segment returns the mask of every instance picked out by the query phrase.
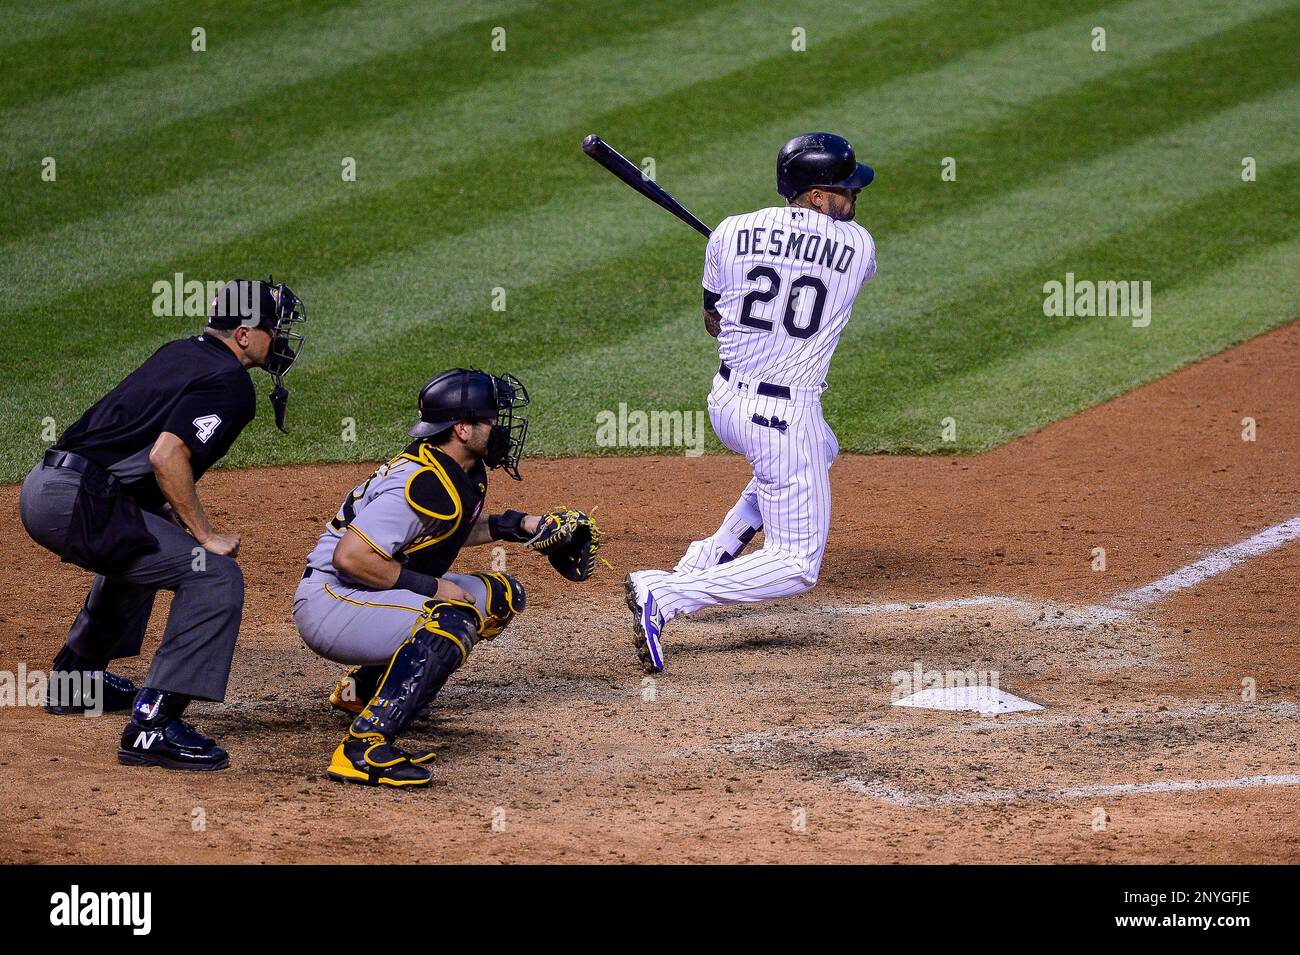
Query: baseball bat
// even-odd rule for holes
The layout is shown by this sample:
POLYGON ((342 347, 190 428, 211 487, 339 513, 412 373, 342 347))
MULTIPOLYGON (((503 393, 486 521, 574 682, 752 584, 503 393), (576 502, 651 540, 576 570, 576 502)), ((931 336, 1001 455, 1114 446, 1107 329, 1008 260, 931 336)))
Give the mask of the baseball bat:
POLYGON ((582 149, 590 157, 632 188, 669 212, 708 238, 712 230, 687 209, 655 181, 646 177, 642 171, 597 135, 591 134, 582 141, 582 149))

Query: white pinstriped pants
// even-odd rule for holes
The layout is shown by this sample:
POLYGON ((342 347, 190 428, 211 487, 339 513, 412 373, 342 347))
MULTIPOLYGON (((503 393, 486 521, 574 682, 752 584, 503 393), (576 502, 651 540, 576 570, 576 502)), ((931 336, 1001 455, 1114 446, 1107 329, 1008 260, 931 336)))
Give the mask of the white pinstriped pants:
POLYGON ((648 571, 643 574, 665 621, 706 607, 789 597, 812 588, 817 580, 831 523, 829 469, 839 452, 838 444, 821 411, 820 388, 793 389, 792 399, 759 396, 734 371, 730 380, 716 376, 707 402, 712 424, 723 445, 747 458, 754 475, 714 535, 692 543, 672 572, 648 571), (741 552, 760 529, 764 536, 763 548, 744 556, 741 552), (755 422, 756 417, 766 420, 768 425, 755 422), (785 429, 771 425, 784 422, 785 429))

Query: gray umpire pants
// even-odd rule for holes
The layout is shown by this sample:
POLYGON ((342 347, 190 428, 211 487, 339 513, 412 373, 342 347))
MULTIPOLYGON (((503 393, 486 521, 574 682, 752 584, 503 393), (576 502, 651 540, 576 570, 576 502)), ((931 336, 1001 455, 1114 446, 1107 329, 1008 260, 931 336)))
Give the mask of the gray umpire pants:
MULTIPOLYGON (((234 559, 205 552, 194 538, 167 519, 145 511, 146 527, 159 543, 159 549, 129 561, 116 574, 96 576, 82 608, 68 634, 67 645, 98 668, 106 667, 110 660, 139 655, 157 591, 161 588, 175 592, 163 637, 143 686, 212 701, 224 700, 243 608, 244 588, 242 572, 234 559)), ((30 536, 45 548, 61 556, 81 482, 79 472, 37 464, 24 481, 20 497, 20 517, 30 536)))

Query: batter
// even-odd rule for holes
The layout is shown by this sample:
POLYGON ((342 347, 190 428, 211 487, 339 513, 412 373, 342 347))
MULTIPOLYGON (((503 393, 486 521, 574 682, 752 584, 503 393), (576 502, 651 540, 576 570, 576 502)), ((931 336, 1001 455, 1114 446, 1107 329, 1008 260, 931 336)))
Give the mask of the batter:
POLYGON ((823 132, 798 136, 779 150, 776 187, 788 204, 724 219, 709 237, 703 275, 705 329, 719 341, 720 365, 707 401, 711 422, 722 444, 747 458, 754 475, 714 535, 692 543, 672 571, 646 570, 628 574, 625 585, 639 659, 647 673, 665 668, 661 633, 666 622, 705 607, 774 599, 803 593, 816 585, 830 525, 829 469, 840 447, 822 414, 820 399, 833 353, 862 286, 876 274, 875 244, 869 232, 854 221, 857 195, 875 178, 873 169, 857 162, 852 146, 843 137, 823 132), (764 546, 745 556, 745 548, 761 530, 764 546))

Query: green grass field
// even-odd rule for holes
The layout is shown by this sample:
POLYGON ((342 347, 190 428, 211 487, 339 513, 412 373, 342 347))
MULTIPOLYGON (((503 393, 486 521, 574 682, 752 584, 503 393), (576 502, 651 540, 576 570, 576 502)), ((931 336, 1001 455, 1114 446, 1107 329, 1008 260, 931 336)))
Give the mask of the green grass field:
POLYGON ((1272 0, 1034 0, 877 0, 764 3, 672 0, 647 5, 513 0, 426 3, 230 0, 219 5, 137 0, 79 0, 55 5, 3 4, 0 86, 2 141, 0 480, 17 480, 42 449, 44 418, 61 430, 162 341, 197 332, 202 319, 153 315, 155 281, 275 275, 305 298, 311 318, 307 351, 291 377, 290 437, 275 433, 266 403, 226 464, 377 459, 402 441, 420 382, 439 369, 462 364, 516 372, 533 390, 531 454, 595 454, 598 411, 701 409, 717 355, 699 320, 701 238, 596 167, 578 149, 583 135, 596 131, 635 161, 654 157, 658 180, 706 221, 780 202, 773 188, 774 152, 791 135, 819 128, 844 133, 878 172, 857 215, 878 241, 879 276, 865 288, 832 367, 826 411, 846 451, 974 451, 994 446, 1295 318, 1300 269, 1300 82, 1296 53, 1300 6, 1272 0), (1082 279, 1151 281, 1152 323, 1137 329, 1125 318, 1047 318, 1042 285, 1069 272, 1082 279), (941 441, 943 418, 956 419, 957 442, 941 441), (1106 52, 1091 50, 1093 27, 1106 28, 1106 52), (1257 181, 1242 181, 1243 156, 1256 160, 1257 181), (356 419, 357 441, 341 440, 343 418, 356 419), (206 52, 191 51, 193 28, 206 30, 206 52), (943 157, 956 159, 956 181, 941 179, 943 157), (793 29, 806 30, 807 51, 791 50, 793 29), (42 181, 43 158, 55 158, 57 180, 42 181), (505 28, 506 50, 492 51, 493 28, 505 28), (344 157, 356 159, 356 181, 341 176, 344 157))

